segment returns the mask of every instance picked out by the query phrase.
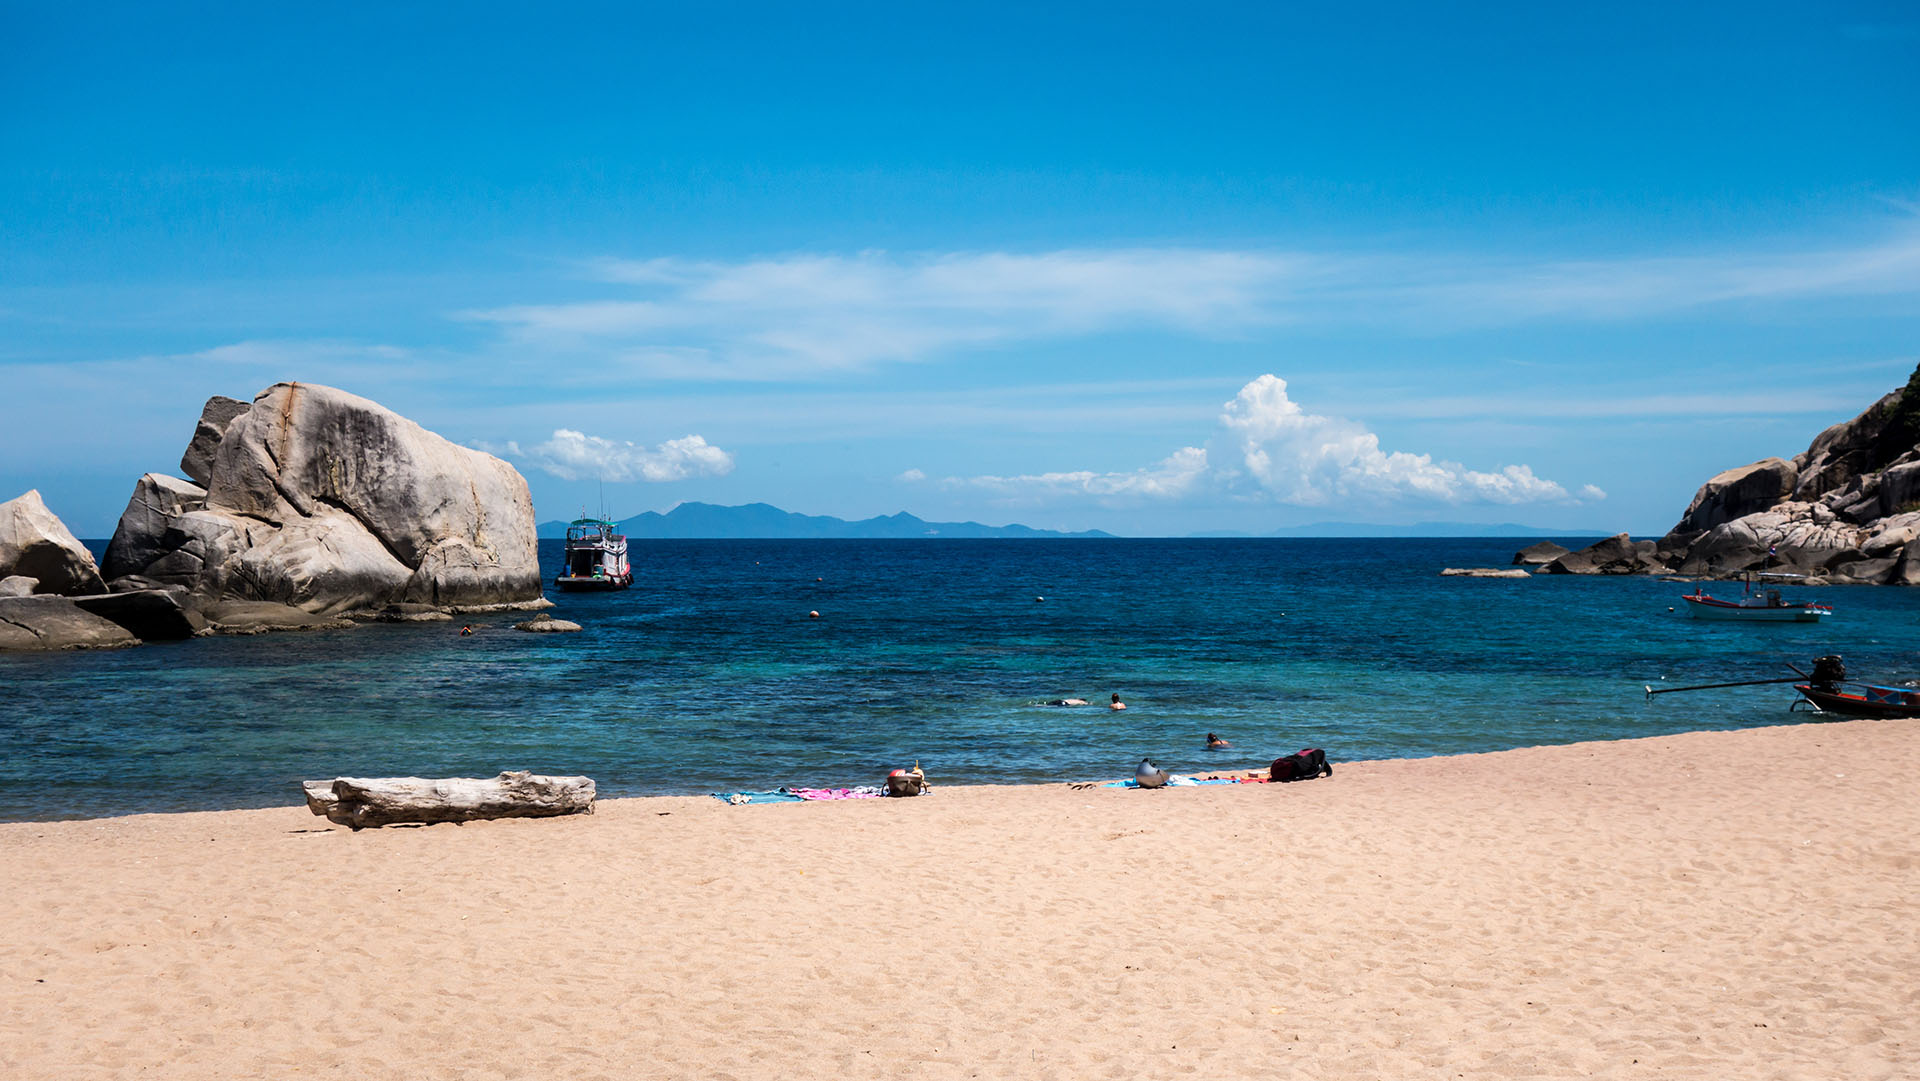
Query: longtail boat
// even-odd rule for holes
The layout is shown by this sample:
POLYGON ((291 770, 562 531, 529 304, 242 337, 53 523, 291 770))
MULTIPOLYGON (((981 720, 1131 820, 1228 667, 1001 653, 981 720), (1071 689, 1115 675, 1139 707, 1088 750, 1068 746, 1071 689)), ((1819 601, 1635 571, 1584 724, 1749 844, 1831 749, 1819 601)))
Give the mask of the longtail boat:
MULTIPOLYGON (((1754 575, 1748 574, 1742 596, 1737 600, 1718 599, 1706 593, 1699 587, 1691 594, 1682 594, 1689 616, 1698 619, 1751 622, 1817 622, 1833 613, 1830 606, 1816 602, 1783 599, 1778 589, 1754 589, 1754 575)), ((1761 574, 1762 581, 1800 577, 1796 575, 1761 574)))

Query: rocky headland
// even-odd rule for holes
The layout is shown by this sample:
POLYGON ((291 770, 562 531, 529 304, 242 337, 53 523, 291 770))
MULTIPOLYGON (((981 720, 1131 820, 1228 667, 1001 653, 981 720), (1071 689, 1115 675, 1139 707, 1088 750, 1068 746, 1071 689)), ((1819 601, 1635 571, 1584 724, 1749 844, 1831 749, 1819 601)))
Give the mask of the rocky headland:
POLYGON ((141 640, 327 626, 368 619, 415 621, 445 613, 543 608, 534 514, 527 483, 512 466, 488 454, 454 444, 381 406, 332 387, 279 382, 247 402, 217 396, 207 402, 180 465, 185 478, 150 472, 138 480, 100 566, 33 491, 0 505, 0 649, 49 649, 131 645, 141 640))
POLYGON ((1624 533, 1572 553, 1538 544, 1515 555, 1515 564, 1538 566, 1538 573, 1673 575, 1692 578, 1724 578, 1761 570, 1801 574, 1812 583, 1920 585, 1920 414, 1920 371, 1918 367, 1905 387, 1890 392, 1852 420, 1830 426, 1792 459, 1770 458, 1721 472, 1702 485, 1679 521, 1663 538, 1634 540, 1624 533))

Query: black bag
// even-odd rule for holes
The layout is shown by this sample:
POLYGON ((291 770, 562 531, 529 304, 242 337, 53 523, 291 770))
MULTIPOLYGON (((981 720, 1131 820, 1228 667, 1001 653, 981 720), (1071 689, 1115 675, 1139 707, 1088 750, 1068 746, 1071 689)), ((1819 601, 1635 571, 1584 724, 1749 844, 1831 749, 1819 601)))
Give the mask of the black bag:
POLYGON ((1333 771, 1322 749, 1310 748, 1273 760, 1270 769, 1270 780, 1277 782, 1286 782, 1315 779, 1321 776, 1331 776, 1333 771))

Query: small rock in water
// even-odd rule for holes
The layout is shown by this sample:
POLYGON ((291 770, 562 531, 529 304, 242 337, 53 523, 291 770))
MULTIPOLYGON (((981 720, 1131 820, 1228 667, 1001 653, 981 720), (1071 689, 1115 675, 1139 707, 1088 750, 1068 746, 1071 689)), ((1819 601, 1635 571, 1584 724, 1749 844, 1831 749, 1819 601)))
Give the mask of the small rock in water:
POLYGON ((577 632, 583 629, 580 624, 567 620, 555 619, 544 612, 530 620, 515 625, 516 630, 532 632, 577 632))

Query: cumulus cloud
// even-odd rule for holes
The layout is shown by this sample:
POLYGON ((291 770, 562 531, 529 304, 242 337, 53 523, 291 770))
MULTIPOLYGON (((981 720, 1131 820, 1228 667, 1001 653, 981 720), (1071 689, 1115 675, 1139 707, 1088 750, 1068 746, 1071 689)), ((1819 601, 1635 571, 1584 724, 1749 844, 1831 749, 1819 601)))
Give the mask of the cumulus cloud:
POLYGON ((1289 397, 1285 381, 1268 373, 1245 385, 1223 408, 1210 447, 1183 447, 1154 466, 1131 472, 1066 471, 1010 476, 990 475, 945 480, 949 486, 983 489, 1014 498, 1089 496, 1104 501, 1174 501, 1207 490, 1295 505, 1316 506, 1345 500, 1377 503, 1484 504, 1566 503, 1604 500, 1605 492, 1586 484, 1575 498, 1562 484, 1537 476, 1528 465, 1508 465, 1482 472, 1426 454, 1382 450, 1378 436, 1352 420, 1309 413, 1289 397))
POLYGON ((506 456, 566 480, 595 479, 610 481, 631 481, 664 482, 704 476, 722 476, 733 470, 733 456, 698 435, 690 435, 649 448, 629 442, 616 441, 568 429, 557 429, 549 440, 524 450, 516 443, 506 444, 506 456))
POLYGON ((1227 404, 1219 422, 1252 482, 1281 502, 1314 506, 1352 497, 1405 498, 1437 502, 1513 504, 1568 500, 1570 495, 1562 485, 1536 476, 1526 465, 1508 465, 1494 472, 1480 472, 1424 454, 1382 451, 1377 436, 1354 421, 1308 413, 1288 397, 1285 381, 1268 373, 1248 384, 1227 404))

